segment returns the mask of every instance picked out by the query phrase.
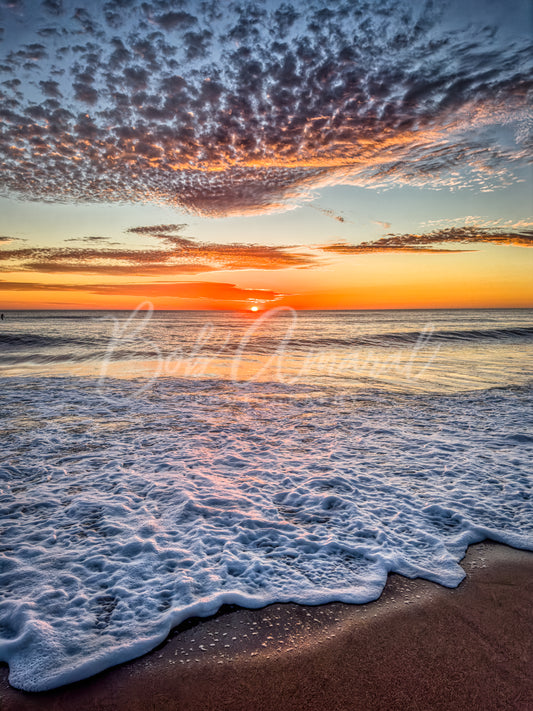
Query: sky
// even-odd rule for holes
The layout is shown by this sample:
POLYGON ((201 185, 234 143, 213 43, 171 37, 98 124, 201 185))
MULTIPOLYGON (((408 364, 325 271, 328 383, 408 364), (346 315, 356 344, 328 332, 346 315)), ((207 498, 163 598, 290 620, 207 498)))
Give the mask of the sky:
POLYGON ((39 308, 131 309, 147 299, 158 309, 263 309, 284 305, 299 309, 533 307, 533 186, 532 169, 533 7, 528 0, 397 1, 377 0, 227 2, 223 0, 95 0, 85 7, 79 0, 0 0, 0 309, 39 308))

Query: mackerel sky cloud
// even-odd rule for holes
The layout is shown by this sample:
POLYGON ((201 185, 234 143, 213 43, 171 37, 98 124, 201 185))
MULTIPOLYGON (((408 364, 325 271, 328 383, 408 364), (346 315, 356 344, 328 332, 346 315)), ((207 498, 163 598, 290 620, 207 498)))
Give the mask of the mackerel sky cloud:
POLYGON ((163 204, 201 215, 216 216, 250 214, 283 210, 311 199, 314 190, 341 183, 376 188, 400 184, 452 189, 470 186, 482 191, 512 184, 530 156, 532 119, 526 96, 532 87, 533 58, 527 28, 506 27, 504 13, 456 19, 456 4, 379 2, 237 3, 98 0, 83 8, 77 0, 45 0, 40 3, 21 0, 1 3, 0 124, 0 194, 33 200, 67 202, 133 202, 163 204))

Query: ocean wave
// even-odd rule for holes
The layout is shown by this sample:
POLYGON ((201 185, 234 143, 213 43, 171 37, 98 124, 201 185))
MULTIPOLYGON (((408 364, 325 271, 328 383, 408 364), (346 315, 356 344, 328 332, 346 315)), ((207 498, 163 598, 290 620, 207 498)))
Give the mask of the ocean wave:
POLYGON ((20 332, 18 333, 0 333, 0 347, 12 349, 27 348, 46 348, 62 346, 89 346, 94 345, 96 338, 81 338, 78 336, 72 336, 67 334, 55 335, 20 332))
MULTIPOLYGON (((380 332, 368 319, 341 314, 336 320, 327 314, 303 316, 298 320, 295 315, 284 313, 278 318, 268 319, 256 329, 255 322, 241 321, 228 315, 213 314, 189 316, 185 325, 182 319, 168 314, 156 315, 140 327, 137 321, 129 322, 129 316, 118 320, 111 312, 96 316, 93 311, 82 316, 72 314, 51 316, 38 332, 20 329, 14 332, 0 332, 0 362, 4 364, 79 362, 92 360, 107 353, 113 358, 137 359, 152 358, 155 351, 165 358, 185 358, 197 355, 229 357, 268 356, 282 351, 286 354, 311 355, 320 352, 326 355, 337 350, 360 349, 401 349, 450 345, 455 347, 489 344, 515 344, 528 347, 533 341, 533 326, 503 321, 499 325, 468 328, 469 318, 447 316, 445 325, 436 319, 416 328, 409 318, 400 318, 401 328, 392 331, 390 318, 383 319, 380 332), (460 328, 451 327, 455 322, 465 324, 460 328)), ((24 326, 29 328, 30 319, 24 326)))
POLYGON ((458 564, 468 545, 486 538, 533 550, 531 446, 523 425, 532 411, 530 388, 510 388, 453 396, 401 395, 370 390, 357 392, 254 382, 241 389, 227 382, 160 378, 142 398, 135 398, 135 382, 108 379, 103 391, 94 380, 63 378, 3 378, 1 392, 5 419, 0 476, 1 547, 4 554, 0 569, 0 658, 10 665, 10 683, 25 690, 42 690, 80 679, 153 649, 185 617, 213 614, 223 602, 256 608, 278 600, 314 604, 337 600, 360 604, 378 597, 390 571, 455 587, 465 575, 458 564))
MULTIPOLYGON (((431 328, 409 331, 360 334, 348 338, 341 336, 311 338, 294 336, 289 345, 301 349, 312 347, 341 347, 373 346, 380 347, 411 345, 421 342, 425 344, 435 343, 460 342, 507 341, 511 340, 518 341, 533 342, 533 327, 465 329, 451 330, 435 330, 431 328)), ((268 340, 261 337, 258 342, 268 340)))
POLYGON ((345 331, 340 335, 309 337, 306 330, 292 333, 279 327, 279 332, 255 333, 253 338, 248 339, 245 334, 239 333, 235 334, 221 345, 221 338, 215 339, 211 342, 207 341, 202 344, 202 351, 208 354, 221 352, 234 355, 241 348, 248 354, 269 355, 281 347, 286 352, 296 351, 300 353, 312 350, 346 348, 383 348, 411 346, 419 343, 427 347, 434 343, 439 344, 471 344, 487 342, 508 342, 533 343, 533 327, 517 327, 512 328, 461 329, 455 330, 424 328, 417 330, 397 332, 366 333, 362 332, 346 337, 345 331))
POLYGON ((48 347, 64 343, 65 338, 55 336, 43 335, 28 333, 0 333, 0 344, 3 348, 8 347, 20 348, 21 347, 48 347))
MULTIPOLYGON (((97 350, 87 347, 73 350, 66 345, 64 351, 59 348, 39 351, 22 351, 0 352, 0 365, 7 366, 23 365, 28 366, 44 366, 48 365, 86 363, 95 362, 104 367, 106 355, 106 350, 101 348, 97 350)), ((117 349, 113 351, 113 360, 137 360, 141 361, 147 357, 147 352, 143 351, 126 349, 117 349)))

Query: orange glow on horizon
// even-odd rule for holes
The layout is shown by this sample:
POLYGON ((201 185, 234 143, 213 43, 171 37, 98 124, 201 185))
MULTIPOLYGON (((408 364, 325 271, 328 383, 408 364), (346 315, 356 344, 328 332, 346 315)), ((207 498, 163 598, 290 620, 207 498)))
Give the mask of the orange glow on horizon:
POLYGON ((0 310, 19 309, 135 309, 141 301, 148 300, 160 310, 231 310, 256 313, 278 306, 286 306, 300 310, 467 308, 533 308, 533 284, 530 277, 530 251, 517 247, 483 245, 479 251, 447 254, 376 253, 352 256, 339 255, 331 258, 326 264, 308 269, 292 268, 273 270, 259 269, 219 271, 171 280, 163 273, 160 281, 149 281, 133 273, 127 276, 79 275, 83 282, 72 283, 73 275, 56 273, 4 272, 0 279, 0 310))
POLYGON ((511 291, 505 282, 494 289, 491 285, 474 284, 461 290, 452 288, 447 284, 404 284, 398 285, 365 285, 325 290, 319 289, 285 295, 278 299, 265 301, 260 307, 239 299, 232 300, 212 298, 182 298, 152 294, 148 283, 137 295, 116 295, 108 296, 75 291, 48 290, 44 293, 31 290, 12 291, 8 292, 0 290, 0 310, 35 309, 62 309, 133 310, 143 299, 152 302, 156 310, 232 310, 256 314, 274 307, 285 306, 300 310, 358 310, 448 308, 533 308, 533 289, 523 284, 511 291))

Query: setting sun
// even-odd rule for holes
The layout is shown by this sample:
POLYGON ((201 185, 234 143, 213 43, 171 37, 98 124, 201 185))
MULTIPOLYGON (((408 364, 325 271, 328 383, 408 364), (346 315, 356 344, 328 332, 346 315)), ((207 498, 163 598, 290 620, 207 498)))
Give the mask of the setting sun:
POLYGON ((252 306, 251 306, 250 310, 253 312, 257 312, 259 309, 260 308, 256 305, 252 306))

